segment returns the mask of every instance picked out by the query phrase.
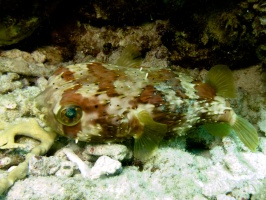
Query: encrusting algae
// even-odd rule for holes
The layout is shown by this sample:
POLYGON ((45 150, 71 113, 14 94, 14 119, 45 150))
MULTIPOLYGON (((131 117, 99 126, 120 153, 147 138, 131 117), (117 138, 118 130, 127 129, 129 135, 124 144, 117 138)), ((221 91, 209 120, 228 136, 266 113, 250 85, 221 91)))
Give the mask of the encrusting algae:
POLYGON ((246 120, 236 115, 225 99, 235 97, 235 90, 232 73, 227 66, 221 65, 214 66, 208 73, 204 82, 196 80, 185 74, 175 72, 165 68, 148 68, 140 65, 140 60, 132 47, 128 47, 115 64, 105 64, 97 62, 82 63, 59 68, 50 78, 47 89, 35 98, 37 116, 50 128, 45 131, 40 127, 35 119, 29 119, 28 123, 24 123, 13 126, 0 136, 0 145, 2 149, 22 147, 21 144, 17 144, 14 139, 16 135, 24 135, 38 140, 42 143, 35 148, 26 156, 26 160, 8 174, 6 178, 0 180, 0 194, 4 193, 16 180, 24 178, 27 174, 29 158, 34 155, 42 155, 46 153, 53 143, 57 133, 78 141, 105 143, 120 142, 134 137, 134 158, 144 161, 151 157, 162 139, 166 136, 183 136, 187 130, 193 126, 202 124, 210 134, 222 137, 227 135, 232 131, 236 133, 241 140, 251 151, 255 151, 258 144, 258 137, 256 129, 246 120))

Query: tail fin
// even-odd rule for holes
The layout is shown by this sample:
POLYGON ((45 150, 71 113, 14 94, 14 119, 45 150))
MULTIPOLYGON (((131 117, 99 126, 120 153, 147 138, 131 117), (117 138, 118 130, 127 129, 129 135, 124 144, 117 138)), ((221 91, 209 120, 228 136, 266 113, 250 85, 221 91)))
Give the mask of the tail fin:
POLYGON ((244 144, 247 147, 253 152, 255 151, 258 145, 258 135, 256 129, 247 120, 236 115, 232 109, 230 113, 222 122, 211 123, 207 123, 203 125, 207 132, 215 136, 218 136, 223 137, 227 135, 233 130, 244 144))
POLYGON ((256 130, 247 120, 236 115, 235 122, 231 125, 233 129, 243 143, 253 152, 255 151, 258 145, 258 135, 256 130))

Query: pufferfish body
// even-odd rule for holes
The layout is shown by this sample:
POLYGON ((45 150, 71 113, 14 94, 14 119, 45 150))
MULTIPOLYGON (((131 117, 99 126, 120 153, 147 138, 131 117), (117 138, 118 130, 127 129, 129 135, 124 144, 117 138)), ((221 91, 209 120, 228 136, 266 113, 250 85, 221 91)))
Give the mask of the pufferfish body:
POLYGON ((207 131, 214 135, 224 136, 234 130, 247 147, 254 151, 258 143, 258 137, 255 128, 247 121, 236 115, 224 98, 235 96, 232 73, 226 66, 220 65, 213 67, 208 73, 205 81, 194 80, 186 74, 174 72, 169 69, 161 67, 151 68, 128 63, 106 64, 98 62, 88 62, 90 63, 75 64, 60 68, 50 77, 47 89, 38 96, 36 101, 39 113, 48 126, 54 131, 64 136, 80 141, 99 143, 119 142, 134 137, 134 157, 143 160, 147 159, 158 146, 159 142, 166 136, 177 136, 184 135, 187 130, 197 124, 204 124, 207 131))

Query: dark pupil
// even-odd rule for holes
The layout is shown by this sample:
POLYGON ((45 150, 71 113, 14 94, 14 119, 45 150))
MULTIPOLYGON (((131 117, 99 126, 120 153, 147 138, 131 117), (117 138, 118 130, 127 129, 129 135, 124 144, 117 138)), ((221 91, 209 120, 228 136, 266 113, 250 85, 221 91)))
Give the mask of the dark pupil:
POLYGON ((67 108, 66 111, 65 116, 72 119, 76 117, 77 113, 75 108, 67 108))

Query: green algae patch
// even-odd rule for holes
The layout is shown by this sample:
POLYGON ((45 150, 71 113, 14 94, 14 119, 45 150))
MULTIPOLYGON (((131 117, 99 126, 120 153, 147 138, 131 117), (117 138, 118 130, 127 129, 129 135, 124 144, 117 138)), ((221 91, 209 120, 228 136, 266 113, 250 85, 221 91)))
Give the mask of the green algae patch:
POLYGON ((24 39, 32 34, 32 33, 36 28, 39 24, 39 20, 37 17, 33 17, 29 19, 23 19, 17 22, 15 19, 11 19, 7 18, 0 22, 0 46, 5 46, 9 45, 14 44, 24 39))

